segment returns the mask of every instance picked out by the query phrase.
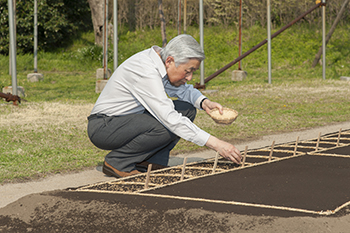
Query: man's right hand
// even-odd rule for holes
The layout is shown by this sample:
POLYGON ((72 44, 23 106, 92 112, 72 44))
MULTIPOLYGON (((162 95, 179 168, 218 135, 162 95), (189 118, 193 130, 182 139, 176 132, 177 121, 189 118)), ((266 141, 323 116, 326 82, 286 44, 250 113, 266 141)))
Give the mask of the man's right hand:
POLYGON ((236 147, 231 144, 221 140, 213 136, 210 136, 206 144, 206 146, 218 152, 221 156, 238 164, 242 163, 241 162, 242 156, 240 152, 236 147))

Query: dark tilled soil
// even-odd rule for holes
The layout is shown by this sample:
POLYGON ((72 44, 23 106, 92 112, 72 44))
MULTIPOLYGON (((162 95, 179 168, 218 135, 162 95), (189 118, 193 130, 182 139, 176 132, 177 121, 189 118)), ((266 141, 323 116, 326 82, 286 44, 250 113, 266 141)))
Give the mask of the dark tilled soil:
MULTIPOLYGON (((306 155, 281 161, 229 172, 203 178, 199 178, 189 182, 185 182, 155 190, 149 191, 149 193, 208 199, 228 201, 233 201, 298 208, 319 211, 333 210, 346 202, 350 201, 350 187, 349 183, 350 171, 350 158, 344 158, 310 155, 306 155)), ((262 215, 264 210, 260 209, 262 215)))
MULTIPOLYGON (((315 211, 333 210, 343 204, 350 201, 350 188, 349 184, 350 168, 350 146, 345 146, 312 154, 306 154, 287 159, 189 180, 161 188, 147 191, 140 194, 130 193, 105 193, 101 192, 60 190, 49 192, 28 195, 0 209, 0 232, 347 232, 350 228, 350 209, 348 205, 334 215, 324 216, 301 212, 214 202, 215 201, 229 201, 297 208, 315 211), (338 154, 346 157, 325 156, 324 153, 333 155, 338 154), (154 195, 168 195, 162 197, 154 195)), ((187 175, 201 176, 212 172, 212 170, 188 169, 187 175)), ((182 168, 170 168, 163 174, 177 174, 176 178, 170 178, 177 180, 182 168)), ((151 178, 151 182, 157 183, 168 182, 169 176, 161 176, 157 178, 151 178)), ((274 152, 273 157, 280 157, 290 156, 290 153, 274 152)), ((113 188, 113 181, 104 187, 113 188)))

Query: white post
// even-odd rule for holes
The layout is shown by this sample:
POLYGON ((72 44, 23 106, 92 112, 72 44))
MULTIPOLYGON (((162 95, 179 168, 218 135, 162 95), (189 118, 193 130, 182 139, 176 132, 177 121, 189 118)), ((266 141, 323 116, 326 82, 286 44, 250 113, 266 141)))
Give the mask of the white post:
POLYGON ((104 79, 108 79, 108 52, 107 54, 108 50, 108 0, 105 0, 104 9, 104 24, 103 29, 104 27, 103 38, 103 60, 104 76, 103 74, 104 79))
POLYGON ((118 25, 117 14, 118 16, 117 7, 117 0, 114 0, 113 9, 114 14, 113 21, 114 30, 113 38, 114 60, 114 70, 116 70, 118 66, 118 28, 117 23, 118 25))
POLYGON ((268 83, 271 84, 271 12, 270 0, 267 0, 267 28, 268 52, 268 83))
POLYGON ((325 13, 326 15, 326 8, 325 3, 326 5, 326 0, 322 0, 322 3, 324 3, 322 7, 322 41, 322 45, 323 49, 322 50, 323 54, 322 56, 323 60, 322 64, 323 68, 323 78, 325 81, 326 77, 326 21, 325 17, 326 19, 325 13))
POLYGON ((17 86, 17 80, 16 61, 16 46, 15 33, 14 14, 14 9, 13 2, 12 0, 8 0, 8 10, 9 24, 10 44, 11 67, 12 85, 12 94, 14 95, 18 95, 17 86))
MULTIPOLYGON (((199 0, 200 20, 200 44, 204 52, 204 40, 203 23, 203 0, 199 0)), ((200 84, 201 86, 205 85, 204 80, 204 61, 202 61, 200 65, 200 84)))
MULTIPOLYGON (((242 52, 242 33, 241 35, 242 31, 242 0, 240 0, 240 4, 239 17, 239 51, 238 56, 241 56, 242 52)), ((240 59, 238 66, 238 70, 241 70, 241 61, 240 59)))
POLYGON ((33 48, 34 56, 34 72, 32 73, 27 74, 27 77, 28 81, 32 82, 36 82, 40 80, 43 80, 43 74, 39 73, 38 74, 37 61, 38 42, 38 32, 37 13, 37 8, 38 8, 37 4, 37 0, 34 0, 34 50, 33 48))
POLYGON ((37 19, 37 0, 34 0, 34 73, 37 73, 37 50, 38 40, 38 36, 37 19))

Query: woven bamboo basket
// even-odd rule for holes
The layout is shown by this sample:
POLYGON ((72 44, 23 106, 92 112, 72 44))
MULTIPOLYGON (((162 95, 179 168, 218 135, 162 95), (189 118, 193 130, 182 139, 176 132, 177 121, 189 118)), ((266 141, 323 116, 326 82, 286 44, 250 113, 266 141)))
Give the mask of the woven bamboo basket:
POLYGON ((228 125, 233 123, 232 122, 237 118, 238 114, 239 113, 235 110, 228 108, 223 108, 223 112, 222 116, 217 108, 212 110, 211 110, 209 115, 210 115, 213 120, 218 124, 228 125))

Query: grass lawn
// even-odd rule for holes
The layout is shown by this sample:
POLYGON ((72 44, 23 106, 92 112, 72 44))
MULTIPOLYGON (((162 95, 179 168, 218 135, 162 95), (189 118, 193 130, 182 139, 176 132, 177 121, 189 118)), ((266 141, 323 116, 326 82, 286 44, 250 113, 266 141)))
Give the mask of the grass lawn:
MULTIPOLYGON (((206 90, 216 90, 205 94, 208 98, 240 112, 236 122, 229 126, 218 125, 203 111, 199 112, 195 122, 199 127, 220 138, 234 143, 239 141, 250 140, 274 133, 294 131, 339 122, 349 121, 350 111, 350 82, 339 80, 340 76, 350 76, 350 46, 349 41, 350 33, 350 25, 343 25, 337 29, 327 47, 327 63, 326 80, 322 80, 322 66, 310 67, 321 43, 321 33, 320 29, 297 26, 286 31, 272 41, 272 85, 267 82, 267 50, 265 45, 242 61, 242 69, 248 72, 247 79, 241 82, 231 82, 231 72, 237 68, 237 64, 206 84, 206 90)), ((32 72, 33 55, 21 55, 17 56, 18 85, 25 88, 27 102, 23 102, 18 107, 0 100, 0 130, 2 138, 0 142, 0 183, 31 179, 54 173, 61 173, 81 170, 101 164, 107 151, 99 150, 92 145, 86 134, 87 118, 98 96, 95 92, 95 70, 101 67, 101 49, 93 45, 93 33, 87 33, 76 39, 70 47, 56 49, 52 52, 38 52, 38 68, 40 73, 44 74, 44 81, 31 83, 27 81, 27 74, 32 72)), ((205 70, 206 77, 233 60, 238 54, 236 29, 205 28, 205 49, 206 53, 205 70)), ((156 44, 161 44, 160 30, 131 32, 121 32, 119 36, 118 59, 120 63, 136 52, 156 44)), ((266 38, 266 29, 254 27, 243 31, 243 53, 266 38)), ((8 74, 8 56, 0 56, 0 87, 11 85, 11 78, 8 74)), ((205 149, 188 142, 181 140, 171 154, 205 149)), ((189 28, 187 32, 199 40, 198 28, 189 28)), ((177 34, 175 30, 167 29, 168 40, 177 34)), ((199 82, 199 72, 190 83, 199 82)), ((113 62, 110 58, 109 67, 113 67, 113 62)))

